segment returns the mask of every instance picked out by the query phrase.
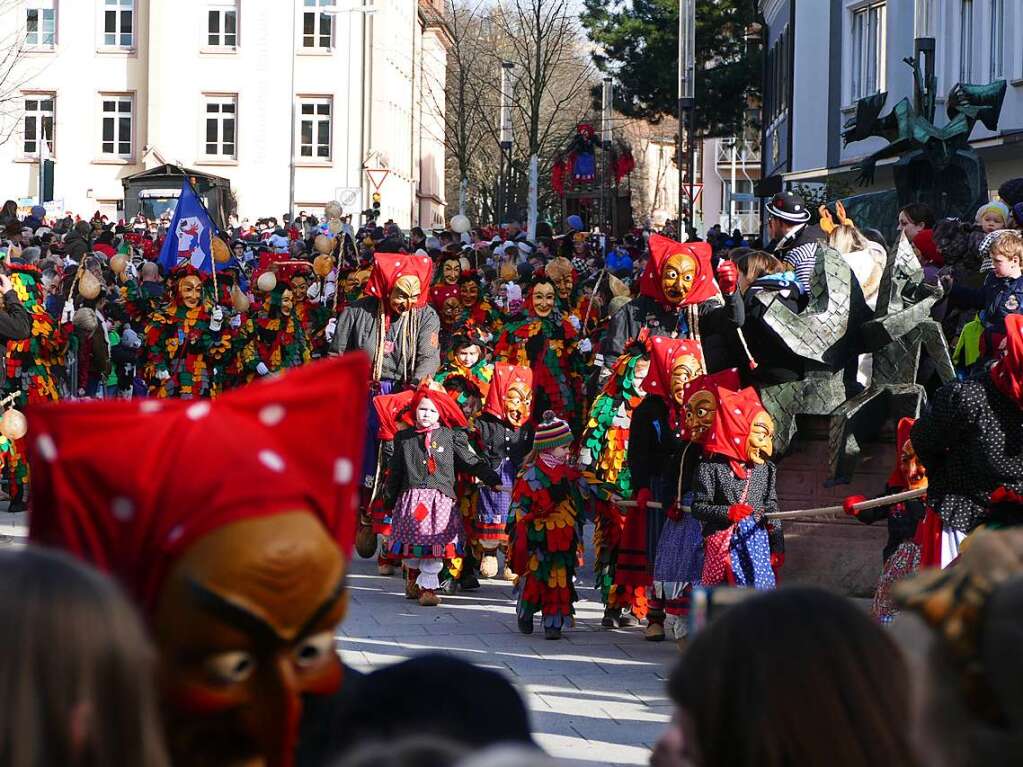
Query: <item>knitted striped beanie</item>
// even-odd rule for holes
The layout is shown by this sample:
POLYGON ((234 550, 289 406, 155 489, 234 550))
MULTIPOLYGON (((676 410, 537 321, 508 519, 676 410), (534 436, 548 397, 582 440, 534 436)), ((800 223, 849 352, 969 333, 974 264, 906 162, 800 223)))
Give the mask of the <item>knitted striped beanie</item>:
POLYGON ((542 422, 536 428, 534 438, 534 448, 540 452, 550 451, 560 446, 566 446, 571 444, 573 440, 571 429, 565 421, 556 417, 552 410, 544 411, 542 422))

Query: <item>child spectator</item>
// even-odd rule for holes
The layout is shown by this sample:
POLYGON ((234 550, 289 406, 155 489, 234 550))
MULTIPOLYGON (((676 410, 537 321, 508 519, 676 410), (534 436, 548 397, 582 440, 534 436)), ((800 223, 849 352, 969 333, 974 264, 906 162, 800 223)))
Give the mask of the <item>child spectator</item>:
POLYGON ((1009 222, 1010 212, 1008 206, 1004 203, 998 200, 992 200, 980 207, 977 212, 975 220, 977 224, 985 234, 989 234, 994 231, 1007 228, 1009 222))

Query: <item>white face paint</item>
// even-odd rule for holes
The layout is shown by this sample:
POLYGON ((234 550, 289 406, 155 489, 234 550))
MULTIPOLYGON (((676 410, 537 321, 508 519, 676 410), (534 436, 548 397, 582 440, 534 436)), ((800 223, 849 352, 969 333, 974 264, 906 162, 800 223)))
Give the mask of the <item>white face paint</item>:
POLYGON ((433 428, 439 421, 439 413, 433 402, 429 398, 424 398, 417 407, 415 415, 417 427, 421 429, 433 428))

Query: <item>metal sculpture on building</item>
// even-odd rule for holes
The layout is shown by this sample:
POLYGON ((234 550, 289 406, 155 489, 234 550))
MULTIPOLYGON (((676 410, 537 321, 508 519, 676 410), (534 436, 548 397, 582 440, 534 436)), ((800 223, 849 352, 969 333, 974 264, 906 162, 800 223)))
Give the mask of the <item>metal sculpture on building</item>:
POLYGON ((760 397, 776 424, 774 452, 782 455, 797 432, 797 416, 826 416, 829 421, 829 453, 831 473, 836 482, 848 481, 855 469, 862 441, 874 438, 888 417, 917 416, 926 398, 924 388, 915 382, 922 349, 926 348, 943 383, 955 378, 948 348, 939 324, 930 318, 931 309, 942 296, 941 288, 924 284, 922 270, 910 247, 903 241, 888 258, 875 311, 869 309, 852 271, 837 251, 820 244, 807 307, 799 314, 761 294, 756 297, 766 305, 765 322, 795 353, 807 361, 805 378, 761 388, 760 397), (872 354, 873 367, 870 383, 864 391, 847 398, 845 372, 863 354, 872 354))
POLYGON ((982 160, 969 145, 970 136, 978 120, 991 131, 996 129, 1007 87, 1006 80, 998 80, 987 85, 957 84, 950 90, 946 103, 947 123, 940 128, 935 125, 935 101, 936 79, 932 73, 922 71, 919 51, 916 57, 903 59, 914 70, 914 101, 903 97, 886 116, 880 115, 889 94, 881 92, 857 101, 856 115, 844 125, 843 140, 845 145, 875 136, 886 139, 890 144, 864 158, 855 168, 859 173, 858 181, 863 185, 872 184, 878 161, 890 158, 899 158, 892 169, 900 206, 916 202, 928 203, 939 216, 971 218, 979 204, 987 199, 986 171, 982 160))

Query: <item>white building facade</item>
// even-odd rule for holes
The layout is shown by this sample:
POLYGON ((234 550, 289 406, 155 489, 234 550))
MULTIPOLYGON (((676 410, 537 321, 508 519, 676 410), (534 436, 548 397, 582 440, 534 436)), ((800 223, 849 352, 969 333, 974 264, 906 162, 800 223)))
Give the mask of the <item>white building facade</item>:
POLYGON ((44 135, 55 163, 54 197, 66 209, 85 216, 97 210, 119 218, 123 177, 169 162, 228 178, 237 199, 240 219, 286 213, 293 172, 295 209, 317 212, 331 199, 341 199, 353 214, 369 207, 373 190, 381 194, 381 221, 392 219, 403 227, 444 223, 444 185, 443 96, 448 36, 441 15, 442 0, 25 0, 7 5, 0 21, 3 37, 26 42, 10 79, 13 105, 2 135, 11 137, 0 148, 0 166, 6 168, 4 195, 17 199, 37 198, 40 140, 44 135))

